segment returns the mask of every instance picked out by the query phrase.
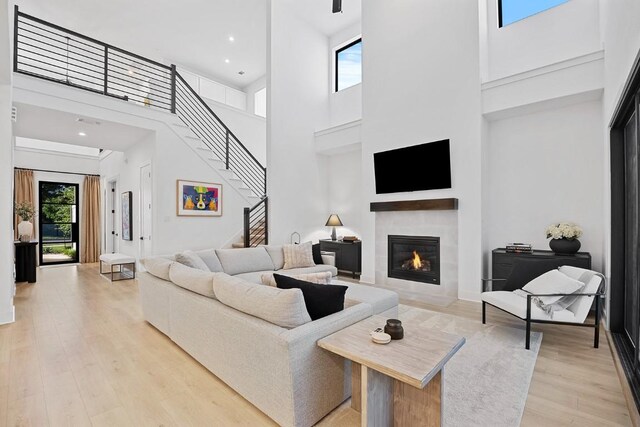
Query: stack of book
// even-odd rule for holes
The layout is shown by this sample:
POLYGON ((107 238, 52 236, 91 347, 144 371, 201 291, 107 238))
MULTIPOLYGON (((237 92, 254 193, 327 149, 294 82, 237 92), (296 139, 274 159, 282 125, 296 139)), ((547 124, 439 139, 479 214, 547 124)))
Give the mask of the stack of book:
POLYGON ((513 253, 532 253, 533 251, 532 246, 531 244, 519 243, 510 243, 506 245, 506 252, 513 253))

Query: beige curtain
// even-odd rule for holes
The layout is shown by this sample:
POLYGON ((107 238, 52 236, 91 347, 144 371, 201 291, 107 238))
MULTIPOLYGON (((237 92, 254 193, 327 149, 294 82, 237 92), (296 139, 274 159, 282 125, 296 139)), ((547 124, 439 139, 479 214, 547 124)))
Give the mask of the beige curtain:
POLYGON ((86 176, 84 180, 82 214, 81 252, 80 263, 93 263, 99 261, 100 249, 100 214, 101 210, 100 187, 100 178, 97 176, 86 176))
MULTIPOLYGON (((14 169, 14 203, 29 202, 35 206, 34 174, 32 170, 18 169, 14 169)), ((16 215, 14 215, 14 235, 15 239, 18 239, 18 229, 17 224, 22 220, 16 215)), ((34 220, 31 222, 35 224, 34 220)))

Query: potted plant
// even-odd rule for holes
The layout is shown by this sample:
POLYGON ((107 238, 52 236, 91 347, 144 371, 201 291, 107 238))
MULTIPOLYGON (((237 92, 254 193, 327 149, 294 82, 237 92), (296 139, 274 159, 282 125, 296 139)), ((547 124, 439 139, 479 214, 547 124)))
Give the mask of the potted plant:
POLYGON ((18 225, 18 233, 20 241, 26 242, 30 241, 33 234, 33 225, 30 221, 34 218, 36 212, 34 206, 29 202, 20 202, 15 204, 14 209, 15 214, 21 218, 21 221, 18 225))
POLYGON ((546 236, 551 239, 549 243, 551 250, 557 254, 573 254, 577 253, 581 246, 581 242, 577 239, 582 236, 583 232, 580 227, 572 223, 564 222, 550 225, 546 230, 546 236))

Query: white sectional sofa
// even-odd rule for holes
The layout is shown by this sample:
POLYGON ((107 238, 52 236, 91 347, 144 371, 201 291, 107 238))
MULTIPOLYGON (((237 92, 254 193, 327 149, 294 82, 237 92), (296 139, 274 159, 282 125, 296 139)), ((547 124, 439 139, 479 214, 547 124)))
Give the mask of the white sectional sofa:
MULTIPOLYGON (((385 313, 389 318, 397 315, 398 296, 393 292, 369 286, 341 283, 348 286, 344 310, 290 329, 282 327, 223 304, 210 289, 194 288, 190 290, 171 282, 169 272, 174 261, 173 257, 156 257, 143 260, 147 272, 139 274, 140 296, 145 319, 165 334, 218 377, 279 424, 285 426, 312 426, 351 396, 350 362, 317 347, 317 340, 375 314, 385 313)), ((217 270, 213 275, 215 283, 228 285, 254 283, 259 286, 261 274, 275 271, 284 274, 330 271, 334 276, 338 273, 333 265, 321 265, 293 270, 281 270, 284 263, 281 246, 255 248, 201 251, 197 252, 211 270, 217 270)))

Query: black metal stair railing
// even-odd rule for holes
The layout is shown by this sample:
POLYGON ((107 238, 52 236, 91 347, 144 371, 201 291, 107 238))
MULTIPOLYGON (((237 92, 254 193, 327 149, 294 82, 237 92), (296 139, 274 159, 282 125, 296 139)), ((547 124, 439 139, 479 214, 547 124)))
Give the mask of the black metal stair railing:
POLYGON ((225 163, 225 168, 236 174, 256 197, 262 197, 266 195, 266 169, 260 163, 219 118, 206 103, 184 79, 180 74, 176 72, 175 105, 175 111, 178 116, 202 141, 206 148, 210 149, 214 156, 225 163))
MULTIPOLYGON (((202 142, 205 147, 244 183, 254 196, 263 198, 257 205, 249 209, 254 217, 263 209, 264 242, 267 234, 266 222, 266 169, 229 129, 210 107, 184 79, 177 71, 175 65, 166 65, 141 56, 21 12, 16 4, 14 20, 14 47, 13 66, 14 72, 39 78, 176 114, 202 142)), ((245 236, 252 234, 245 231, 245 236)))
POLYGON ((244 234, 243 238, 244 242, 244 247, 255 247, 259 245, 268 245, 268 198, 265 197, 253 207, 244 209, 244 234))

